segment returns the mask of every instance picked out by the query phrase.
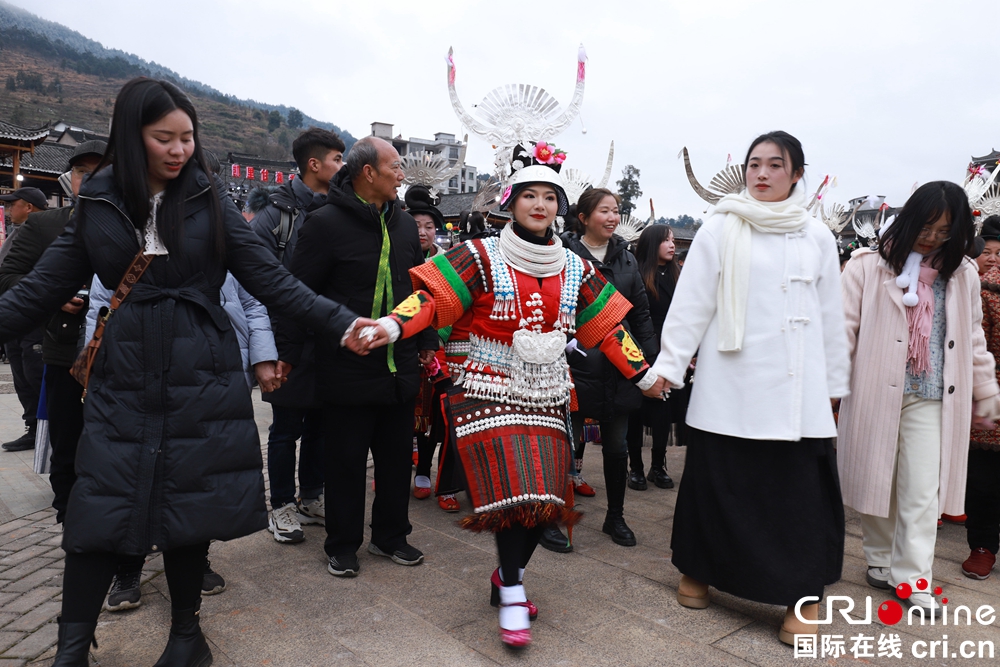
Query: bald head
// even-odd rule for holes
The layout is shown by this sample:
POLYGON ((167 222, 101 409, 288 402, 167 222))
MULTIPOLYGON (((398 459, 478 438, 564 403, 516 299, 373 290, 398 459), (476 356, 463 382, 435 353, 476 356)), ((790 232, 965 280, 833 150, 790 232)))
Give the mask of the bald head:
POLYGON ((356 193, 367 201, 379 205, 396 198, 396 192, 404 177, 399 154, 392 144, 380 138, 369 136, 358 141, 351 149, 345 161, 345 167, 356 193))

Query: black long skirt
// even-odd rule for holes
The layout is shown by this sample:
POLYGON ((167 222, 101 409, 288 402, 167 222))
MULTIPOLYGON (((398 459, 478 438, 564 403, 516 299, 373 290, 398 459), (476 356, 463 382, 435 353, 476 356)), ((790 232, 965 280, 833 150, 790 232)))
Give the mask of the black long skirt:
POLYGON ((845 529, 844 512, 832 439, 803 439, 795 442, 750 440, 716 434, 692 428, 675 510, 671 547, 673 564, 684 574, 734 596, 767 604, 793 605, 803 596, 823 596, 824 586, 840 580, 843 562, 845 529))

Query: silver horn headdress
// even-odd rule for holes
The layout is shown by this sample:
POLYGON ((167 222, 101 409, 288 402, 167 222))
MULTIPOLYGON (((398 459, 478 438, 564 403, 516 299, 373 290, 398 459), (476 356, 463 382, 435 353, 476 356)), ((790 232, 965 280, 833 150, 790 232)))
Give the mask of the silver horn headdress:
POLYGON ((586 53, 581 43, 578 53, 576 83, 572 99, 565 109, 561 111, 559 103, 546 91, 534 85, 510 84, 493 89, 475 108, 480 121, 467 111, 459 99, 455 86, 456 70, 452 47, 448 53, 448 88, 453 109, 464 126, 496 147, 511 147, 533 141, 550 140, 567 128, 579 113, 582 106, 585 86, 586 53))
POLYGON ((597 182, 587 173, 577 169, 569 168, 560 172, 570 204, 576 204, 581 194, 590 187, 602 188, 606 187, 611 175, 614 156, 614 142, 612 141, 610 147, 605 171, 601 180, 597 182))
POLYGON ((746 188, 744 169, 742 164, 733 165, 729 164, 713 176, 708 189, 702 186, 693 173, 687 148, 683 147, 681 153, 683 157, 685 169, 689 182, 696 193, 704 200, 710 204, 714 205, 726 195, 737 193, 746 188))

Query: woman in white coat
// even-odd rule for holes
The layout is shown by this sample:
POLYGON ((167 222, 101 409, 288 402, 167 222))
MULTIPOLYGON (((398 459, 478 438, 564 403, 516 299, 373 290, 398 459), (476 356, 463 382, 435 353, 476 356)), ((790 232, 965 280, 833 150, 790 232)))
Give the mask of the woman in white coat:
POLYGON ((975 233, 970 206, 961 186, 940 180, 923 185, 912 194, 895 221, 881 235, 878 252, 865 249, 854 253, 842 276, 850 352, 853 363, 851 393, 840 409, 838 453, 844 503, 862 513, 863 547, 868 567, 867 580, 872 587, 890 589, 904 584, 902 598, 933 616, 938 610, 931 581, 938 515, 963 513, 968 455, 968 433, 974 412, 990 419, 978 419, 976 428, 992 428, 991 420, 1000 417, 1000 392, 982 328, 980 285, 976 264, 967 256, 973 249, 975 233))
MULTIPOLYGON (((786 132, 771 132, 754 140, 745 160, 747 191, 724 197, 694 239, 662 331, 661 350, 652 370, 675 388, 683 386, 684 373, 696 350, 700 354, 687 417, 691 435, 674 517, 671 560, 683 574, 677 596, 681 605, 699 609, 709 605, 709 586, 754 601, 788 606, 779 639, 791 644, 793 635, 814 632, 817 626, 801 623, 792 611, 803 596, 822 597, 824 586, 839 580, 843 558, 844 518, 832 439, 836 434, 830 401, 848 392, 849 365, 840 290, 838 252, 831 231, 806 213, 801 143, 786 132)), ((802 617, 816 618, 816 604, 803 606, 802 617)))

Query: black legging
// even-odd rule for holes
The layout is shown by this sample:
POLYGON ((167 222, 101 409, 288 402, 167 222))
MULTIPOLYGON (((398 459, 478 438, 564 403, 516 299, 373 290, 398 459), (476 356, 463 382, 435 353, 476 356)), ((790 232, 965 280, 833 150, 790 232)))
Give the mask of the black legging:
MULTIPOLYGON (((92 623, 96 622, 114 576, 122 559, 118 554, 103 552, 71 553, 66 555, 63 587, 62 618, 65 623, 92 623)), ((201 594, 201 585, 209 542, 163 551, 163 559, 172 608, 176 610, 187 610, 195 607, 201 594)))
MULTIPOLYGON (((641 411, 636 411, 630 414, 627 435, 628 450, 631 470, 642 473, 644 470, 644 465, 642 460, 643 422, 641 411)), ((661 467, 666 469, 665 455, 667 446, 670 438, 671 424, 657 419, 655 424, 651 427, 652 435, 652 449, 651 468, 661 467)))
POLYGON ((537 526, 530 529, 520 525, 516 525, 510 528, 495 533, 501 576, 504 586, 515 586, 520 584, 519 575, 519 569, 526 567, 540 539, 544 526, 537 526))

